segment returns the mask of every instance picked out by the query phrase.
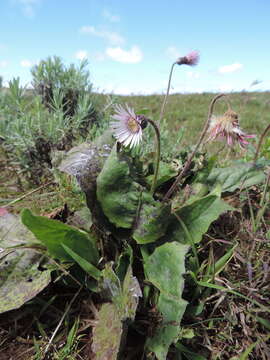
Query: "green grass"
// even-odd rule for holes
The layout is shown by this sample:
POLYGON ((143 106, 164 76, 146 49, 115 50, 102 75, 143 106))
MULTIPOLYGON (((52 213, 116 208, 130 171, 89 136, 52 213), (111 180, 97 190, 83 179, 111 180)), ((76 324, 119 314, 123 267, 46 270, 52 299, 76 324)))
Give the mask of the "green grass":
MULTIPOLYGON (((215 94, 205 93, 201 94, 184 94, 170 95, 166 107, 165 115, 168 125, 171 130, 176 132, 182 128, 186 129, 184 140, 184 145, 188 145, 198 137, 202 129, 207 117, 209 105, 215 94)), ((232 93, 218 101, 214 113, 216 115, 222 115, 227 109, 226 99, 228 100, 233 110, 238 113, 240 120, 240 126, 248 133, 261 134, 264 129, 270 122, 270 92, 244 92, 240 93, 232 93)), ((161 106, 163 100, 163 96, 157 95, 151 95, 149 96, 122 96, 118 98, 121 103, 127 103, 137 111, 146 108, 150 110, 149 114, 154 120, 158 120, 161 106)))

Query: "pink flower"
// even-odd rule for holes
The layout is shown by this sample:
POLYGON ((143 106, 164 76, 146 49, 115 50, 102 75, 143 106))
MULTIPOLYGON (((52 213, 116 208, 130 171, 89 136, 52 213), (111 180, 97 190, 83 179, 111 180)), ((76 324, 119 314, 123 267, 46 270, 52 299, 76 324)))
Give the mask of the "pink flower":
POLYGON ((194 66, 198 64, 199 60, 199 53, 196 51, 192 51, 186 55, 182 57, 179 57, 176 62, 179 65, 183 65, 183 64, 191 66, 194 66))
POLYGON ((214 115, 211 119, 210 126, 208 131, 209 135, 208 141, 214 140, 218 138, 225 138, 229 146, 233 146, 236 142, 244 149, 248 144, 247 139, 254 138, 256 135, 249 135, 243 132, 240 128, 238 120, 238 116, 233 110, 229 110, 222 116, 216 117, 214 115))
POLYGON ((115 105, 116 114, 111 117, 117 121, 111 122, 111 126, 114 132, 114 135, 119 142, 125 146, 136 147, 142 139, 142 128, 143 130, 142 118, 140 115, 136 115, 133 109, 127 105, 124 107, 120 105, 115 105))

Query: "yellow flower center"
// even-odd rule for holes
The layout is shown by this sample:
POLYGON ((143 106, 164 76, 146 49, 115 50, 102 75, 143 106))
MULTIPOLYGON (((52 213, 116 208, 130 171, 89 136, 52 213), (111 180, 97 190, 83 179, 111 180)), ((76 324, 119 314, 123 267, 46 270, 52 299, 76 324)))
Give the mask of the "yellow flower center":
POLYGON ((127 125, 128 129, 133 133, 135 133, 139 131, 139 125, 137 121, 132 117, 131 116, 128 120, 127 125))

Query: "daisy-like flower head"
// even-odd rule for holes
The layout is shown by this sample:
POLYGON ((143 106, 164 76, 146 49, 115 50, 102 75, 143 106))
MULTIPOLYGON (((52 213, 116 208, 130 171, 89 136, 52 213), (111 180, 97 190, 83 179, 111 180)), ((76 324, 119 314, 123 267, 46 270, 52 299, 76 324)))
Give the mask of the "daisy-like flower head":
POLYGON ((146 124, 146 118, 142 115, 136 115, 133 109, 126 104, 125 107, 116 104, 115 109, 116 113, 112 117, 115 121, 111 122, 111 126, 114 132, 114 135, 119 142, 126 146, 134 147, 138 145, 142 139, 142 131, 146 124))
POLYGON ((253 135, 249 135, 242 131, 239 126, 238 117, 237 113, 229 109, 223 116, 217 116, 219 117, 213 116, 211 119, 210 126, 208 131, 209 135, 208 141, 214 140, 218 138, 225 138, 229 146, 233 146, 236 142, 244 149, 248 144, 247 139, 256 137, 253 135))
POLYGON ((199 53, 196 51, 192 51, 186 55, 182 57, 179 57, 176 62, 179 65, 185 65, 194 66, 198 64, 199 60, 199 53))

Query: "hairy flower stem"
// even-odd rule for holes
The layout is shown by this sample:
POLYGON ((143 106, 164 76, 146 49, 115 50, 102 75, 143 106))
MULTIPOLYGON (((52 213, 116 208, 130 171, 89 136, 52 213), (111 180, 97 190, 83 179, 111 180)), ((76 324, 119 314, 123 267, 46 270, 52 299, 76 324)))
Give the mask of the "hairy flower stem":
POLYGON ((160 160, 160 133, 159 129, 157 125, 153 120, 149 119, 147 119, 148 121, 153 127, 155 131, 156 138, 156 162, 155 166, 154 175, 152 183, 150 192, 152 193, 150 194, 154 194, 155 189, 158 175, 160 160))
POLYGON ((254 166, 256 162, 258 158, 258 157, 261 147, 263 141, 267 133, 270 129, 270 123, 265 129, 260 138, 257 148, 255 156, 254 157, 253 164, 254 166))
POLYGON ((217 100, 226 95, 224 94, 217 94, 212 100, 209 107, 208 117, 198 141, 193 151, 189 157, 185 165, 182 170, 177 177, 175 181, 171 187, 165 195, 163 201, 167 201, 173 193, 175 190, 178 184, 185 174, 189 168, 190 165, 204 138, 206 134, 210 124, 211 119, 213 112, 214 106, 217 100))
POLYGON ((174 62, 171 67, 170 73, 169 76, 167 91, 165 96, 164 99, 161 109, 159 120, 159 124, 160 124, 164 114, 165 108, 167 101, 171 85, 171 82, 173 70, 174 66, 178 63, 174 62))

